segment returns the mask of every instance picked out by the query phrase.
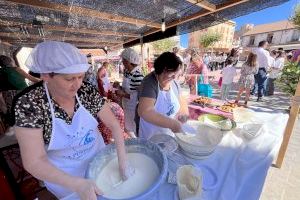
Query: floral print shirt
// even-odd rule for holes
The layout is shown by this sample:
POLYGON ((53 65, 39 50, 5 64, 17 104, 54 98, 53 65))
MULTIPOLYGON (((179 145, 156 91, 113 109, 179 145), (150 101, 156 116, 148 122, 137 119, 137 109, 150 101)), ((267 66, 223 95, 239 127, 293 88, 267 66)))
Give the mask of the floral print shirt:
MULTIPOLYGON (((49 144, 51 138, 52 126, 52 121, 50 107, 47 97, 43 82, 39 82, 25 89, 20 93, 16 96, 13 104, 14 110, 14 121, 15 125, 19 127, 30 128, 43 128, 43 136, 45 144, 49 144)), ((101 109, 105 102, 96 89, 91 84, 83 82, 82 87, 78 90, 77 94, 82 105, 97 119, 97 114, 101 109)), ((50 97, 54 108, 55 117, 64 120, 67 124, 71 124, 72 120, 64 110, 55 101, 52 97, 50 97)), ((76 100, 74 113, 79 108, 79 104, 76 100)))

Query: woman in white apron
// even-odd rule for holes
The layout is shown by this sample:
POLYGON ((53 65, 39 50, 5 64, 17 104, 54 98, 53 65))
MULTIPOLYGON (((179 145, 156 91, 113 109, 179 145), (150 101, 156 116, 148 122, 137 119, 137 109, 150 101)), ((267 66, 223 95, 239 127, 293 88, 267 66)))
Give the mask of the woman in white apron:
POLYGON ((180 72, 181 62, 175 53, 165 52, 156 59, 154 63, 154 67, 155 71, 147 75, 143 80, 139 97, 138 113, 140 117, 139 130, 139 137, 148 139, 155 134, 163 133, 173 135, 173 133, 181 132, 181 122, 186 121, 188 114, 184 108, 180 106, 182 99, 180 99, 179 91, 179 87, 175 80, 178 76, 180 72))
POLYGON ((129 48, 124 50, 121 54, 123 64, 125 68, 125 70, 122 85, 122 90, 117 91, 117 93, 122 99, 122 106, 124 111, 125 121, 125 128, 131 137, 135 137, 136 127, 135 120, 135 114, 137 103, 137 91, 140 85, 143 78, 143 76, 140 70, 140 67, 138 66, 140 62, 139 55, 132 49, 129 48))
MULTIPOLYGON (((89 163, 100 149, 105 146, 103 139, 97 127, 98 122, 87 108, 92 106, 92 101, 89 106, 83 107, 82 100, 88 105, 84 98, 89 98, 88 94, 82 94, 88 91, 92 94, 95 89, 89 85, 82 84, 84 73, 88 68, 87 60, 85 56, 81 54, 77 48, 67 43, 50 41, 38 44, 33 50, 26 63, 30 70, 37 73, 41 73, 43 83, 28 89, 27 93, 21 94, 16 103, 15 109, 16 117, 15 131, 20 147, 23 164, 25 169, 35 177, 44 181, 47 188, 50 191, 59 199, 92 199, 96 200, 96 194, 100 195, 101 191, 93 181, 85 179, 85 172, 89 163), (45 140, 43 127, 49 126, 49 124, 40 124, 36 127, 34 124, 47 119, 49 118, 41 113, 50 113, 51 123, 51 134, 45 140), (54 106, 54 101, 71 119, 70 124, 57 115, 57 107, 54 106), (31 124, 24 125, 20 119, 23 114, 33 119, 31 124), (41 112, 35 112, 33 109, 37 104, 41 112), (81 100, 77 94, 79 90, 81 93, 81 100), (33 95, 34 100, 28 101, 33 95), (41 114, 46 119, 40 119, 41 114), (32 117, 33 112, 36 116, 32 117), (46 102, 40 105, 40 102, 46 102)), ((111 129, 116 143, 120 166, 119 167, 123 179, 127 178, 127 168, 124 141, 122 135, 122 131, 118 123, 107 104, 103 103, 100 111, 96 113, 103 123, 111 129)))

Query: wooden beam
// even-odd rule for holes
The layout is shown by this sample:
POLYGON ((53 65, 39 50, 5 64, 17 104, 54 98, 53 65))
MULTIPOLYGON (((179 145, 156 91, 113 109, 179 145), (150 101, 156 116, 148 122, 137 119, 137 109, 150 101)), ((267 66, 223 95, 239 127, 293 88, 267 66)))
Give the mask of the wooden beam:
POLYGON ((196 5, 201 7, 205 9, 210 11, 214 11, 216 10, 216 6, 205 0, 186 0, 189 2, 196 5))
MULTIPOLYGON (((21 45, 34 47, 36 44, 42 42, 41 40, 26 40, 28 41, 22 40, 10 39, 2 38, 1 41, 1 43, 8 43, 12 45, 21 45)), ((93 43, 79 42, 75 42, 71 41, 68 43, 70 43, 78 47, 93 48, 101 48, 107 46, 109 49, 111 44, 99 43, 93 43)))
MULTIPOLYGON (((166 29, 182 24, 199 18, 203 17, 216 12, 241 4, 250 1, 248 0, 230 0, 228 2, 216 5, 216 10, 214 11, 202 10, 197 13, 194 14, 186 17, 184 18, 179 19, 168 24, 166 24, 166 29)), ((161 29, 153 29, 142 35, 145 36, 150 35, 157 32, 161 31, 161 29)), ((136 40, 134 39, 129 39, 131 40, 127 40, 123 43, 127 43, 136 40)))
MULTIPOLYGON (((115 44, 122 44, 123 41, 117 41, 113 40, 111 41, 107 40, 93 39, 87 38, 71 37, 53 36, 46 36, 44 37, 45 39, 58 40, 67 41, 92 42, 98 43, 115 44)), ((44 39, 38 35, 33 35, 31 34, 27 36, 23 35, 25 34, 17 33, 6 33, 0 32, 0 37, 16 38, 21 39, 32 39, 41 40, 44 39)))
POLYGON ((115 15, 108 13, 102 12, 95 10, 87 8, 76 6, 67 6, 62 4, 46 2, 47 1, 33 0, 7 0, 7 1, 22 5, 51 10, 61 12, 78 14, 84 16, 112 21, 127 23, 135 25, 150 26, 148 27, 160 28, 160 24, 158 23, 153 22, 145 20, 140 20, 140 19, 123 16, 115 15))
MULTIPOLYGON (((99 35, 116 36, 133 38, 137 38, 141 35, 138 34, 125 32, 120 32, 108 30, 99 30, 93 29, 79 28, 71 27, 59 26, 47 25, 43 25, 44 29, 51 31, 61 31, 73 33, 77 33, 90 34, 99 35)), ((18 27, 22 25, 27 27, 28 28, 32 28, 32 24, 24 23, 20 22, 8 21, 0 19, 0 25, 5 26, 14 27, 18 27)))
MULTIPOLYGON (((299 109, 299 105, 294 105, 292 104, 290 109, 290 113, 289 117, 285 130, 282 143, 279 151, 275 165, 277 168, 281 168, 289 142, 291 136, 295 125, 295 123, 298 117, 299 109)), ((300 82, 298 82, 298 83, 294 97, 300 98, 300 82)))
POLYGON ((68 27, 68 28, 56 26, 52 26, 47 25, 43 26, 46 30, 53 31, 62 31, 72 33, 76 33, 91 34, 98 35, 115 36, 125 37, 134 38, 138 38, 139 36, 139 34, 130 33, 120 32, 110 31, 102 30, 88 29, 82 28, 78 29, 76 28, 72 28, 68 27))
POLYGON ((216 5, 216 10, 212 11, 199 11, 199 12, 181 19, 175 21, 171 23, 166 25, 166 28, 168 28, 185 23, 199 18, 219 11, 224 10, 249 1, 250 0, 231 0, 221 4, 216 5))

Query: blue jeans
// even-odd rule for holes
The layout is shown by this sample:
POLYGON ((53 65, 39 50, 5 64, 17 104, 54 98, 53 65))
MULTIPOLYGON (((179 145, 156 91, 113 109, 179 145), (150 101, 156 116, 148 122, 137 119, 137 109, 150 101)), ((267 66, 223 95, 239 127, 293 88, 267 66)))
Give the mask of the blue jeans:
POLYGON ((258 96, 259 98, 262 97, 266 90, 266 84, 267 76, 266 76, 267 74, 265 68, 259 68, 259 70, 257 76, 258 92, 258 96))

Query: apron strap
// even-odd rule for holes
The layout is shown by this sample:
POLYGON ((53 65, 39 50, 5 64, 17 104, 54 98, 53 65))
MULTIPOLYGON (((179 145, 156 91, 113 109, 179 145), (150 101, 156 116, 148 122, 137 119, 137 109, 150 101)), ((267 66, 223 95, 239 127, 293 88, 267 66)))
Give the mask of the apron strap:
MULTIPOLYGON (((43 83, 46 93, 50 108, 52 119, 56 118, 55 117, 55 115, 53 105, 50 97, 48 88, 46 83, 44 81, 44 85, 43 83)), ((77 101, 78 102, 80 107, 82 107, 81 101, 80 101, 78 96, 77 93, 75 97, 77 101)))
POLYGON ((50 108, 51 114, 53 121, 55 118, 54 109, 52 104, 51 101, 51 100, 48 89, 46 82, 43 83, 46 93, 50 108))

